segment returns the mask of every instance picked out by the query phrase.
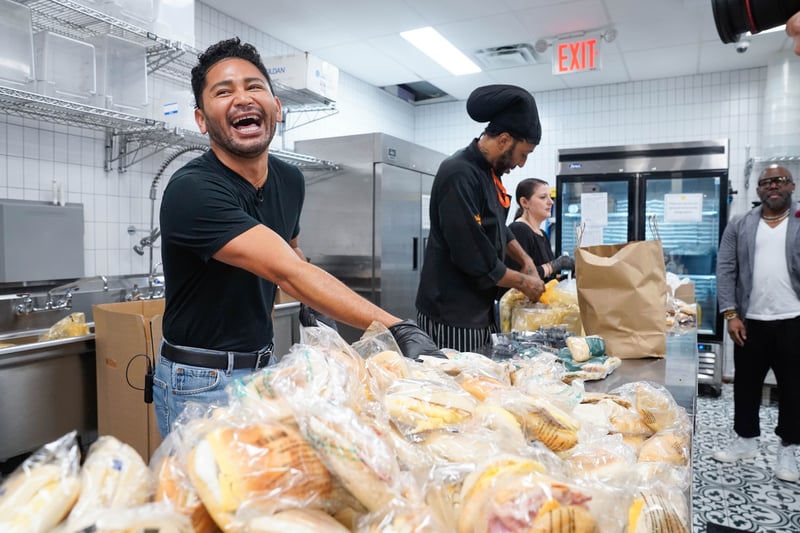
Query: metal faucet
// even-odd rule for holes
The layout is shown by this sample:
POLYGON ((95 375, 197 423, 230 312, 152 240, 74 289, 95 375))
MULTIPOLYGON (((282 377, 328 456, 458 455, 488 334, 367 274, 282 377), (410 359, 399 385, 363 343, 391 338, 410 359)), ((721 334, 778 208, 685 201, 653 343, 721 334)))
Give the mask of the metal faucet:
POLYGON ((18 294, 19 297, 23 298, 23 303, 16 306, 16 310, 17 314, 28 314, 48 311, 65 309, 70 310, 72 307, 72 291, 77 289, 70 288, 66 290, 64 297, 54 302, 52 291, 47 292, 47 299, 43 307, 35 307, 33 299, 29 293, 18 294))
POLYGON ((133 246, 133 250, 139 255, 144 255, 144 248, 149 247, 152 249, 152 247, 160 235, 160 230, 157 226, 151 230, 149 234, 141 239, 138 244, 133 246))

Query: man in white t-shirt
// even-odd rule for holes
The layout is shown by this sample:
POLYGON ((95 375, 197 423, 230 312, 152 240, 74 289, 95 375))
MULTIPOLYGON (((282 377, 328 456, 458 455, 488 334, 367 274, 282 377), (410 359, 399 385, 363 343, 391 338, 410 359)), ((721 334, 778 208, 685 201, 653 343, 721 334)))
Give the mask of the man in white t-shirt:
POLYGON ((784 166, 770 165, 761 172, 756 188, 762 204, 729 223, 722 237, 718 254, 717 275, 719 307, 727 322, 727 330, 734 344, 734 429, 736 436, 729 448, 715 452, 714 457, 720 461, 734 461, 758 455, 759 411, 764 380, 770 368, 777 380, 779 415, 775 432, 781 439, 774 475, 781 480, 797 482, 800 477, 794 451, 800 443, 800 387, 794 382, 800 375, 800 252, 800 210, 791 197, 796 187, 791 174, 784 166))

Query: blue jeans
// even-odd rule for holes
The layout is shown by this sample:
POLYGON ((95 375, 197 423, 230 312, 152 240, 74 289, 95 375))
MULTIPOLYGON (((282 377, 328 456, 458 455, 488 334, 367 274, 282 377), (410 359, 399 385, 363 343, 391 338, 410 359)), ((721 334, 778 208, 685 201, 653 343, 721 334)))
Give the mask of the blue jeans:
MULTIPOLYGON (((234 380, 243 378, 258 370, 247 368, 233 370, 233 356, 229 357, 227 369, 217 369, 200 367, 176 363, 159 356, 154 375, 153 399, 159 431, 163 438, 168 434, 173 424, 189 402, 197 402, 208 408, 211 404, 225 405, 229 402, 225 387, 234 380)), ((274 355, 270 354, 269 364, 274 364, 274 355)), ((200 353, 205 350, 192 348, 200 353)))

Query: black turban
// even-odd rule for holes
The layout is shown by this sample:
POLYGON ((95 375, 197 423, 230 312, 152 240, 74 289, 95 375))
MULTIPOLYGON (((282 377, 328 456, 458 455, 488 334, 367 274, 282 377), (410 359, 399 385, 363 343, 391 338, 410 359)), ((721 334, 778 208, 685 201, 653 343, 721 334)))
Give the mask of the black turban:
POLYGON ((536 103, 533 96, 526 90, 518 86, 497 84, 480 87, 472 92, 467 101, 467 112, 472 119, 478 122, 489 122, 489 127, 501 132, 506 132, 516 138, 525 140, 534 144, 539 144, 541 137, 541 128, 536 103))

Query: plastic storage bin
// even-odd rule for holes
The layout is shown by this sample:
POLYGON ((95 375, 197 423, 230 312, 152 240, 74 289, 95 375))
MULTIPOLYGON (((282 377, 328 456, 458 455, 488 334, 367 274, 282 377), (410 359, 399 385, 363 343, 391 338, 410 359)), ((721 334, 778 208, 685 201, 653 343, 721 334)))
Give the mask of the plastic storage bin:
POLYGON ((95 48, 97 79, 97 106, 124 112, 139 113, 147 104, 148 95, 147 84, 147 51, 145 46, 111 35, 106 35, 92 40, 95 48))
POLYGON ((171 126, 200 133, 194 117, 195 103, 192 91, 188 89, 172 89, 164 88, 158 96, 153 99, 152 112, 151 116, 156 120, 163 121, 171 126))
POLYGON ((76 102, 90 104, 96 92, 95 47, 91 44, 73 39, 50 32, 45 31, 34 34, 36 86, 36 91, 44 95, 76 102))
POLYGON ((0 84, 10 86, 17 86, 26 85, 34 80, 34 50, 31 13, 29 7, 7 0, 0 0, 0 84))

